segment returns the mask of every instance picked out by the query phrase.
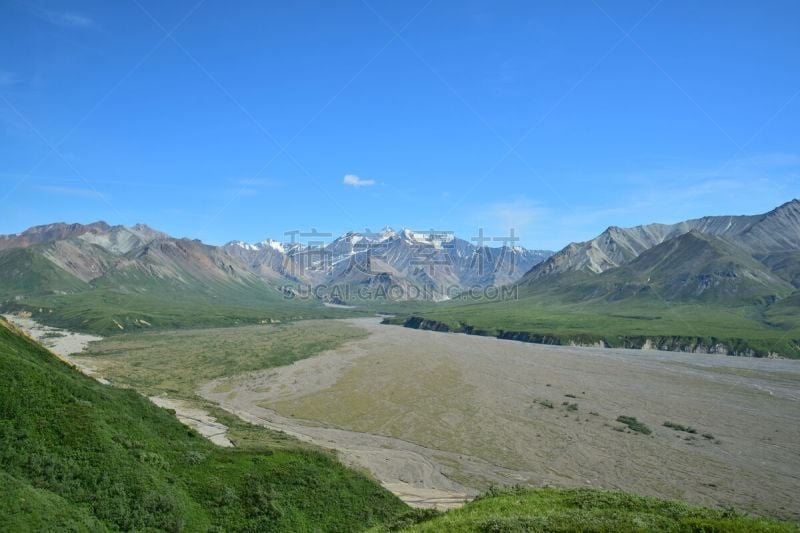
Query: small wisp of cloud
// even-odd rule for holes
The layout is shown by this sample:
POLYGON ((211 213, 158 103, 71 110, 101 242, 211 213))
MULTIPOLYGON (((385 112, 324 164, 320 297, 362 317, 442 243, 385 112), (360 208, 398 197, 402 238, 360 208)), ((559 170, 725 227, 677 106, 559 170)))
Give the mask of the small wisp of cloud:
POLYGON ((262 192, 268 189, 278 188, 282 185, 280 181, 270 178, 248 177, 235 180, 235 187, 230 187, 226 190, 226 194, 236 197, 250 197, 257 196, 262 192))
POLYGON ((350 186, 358 187, 375 185, 375 180, 369 179, 364 179, 354 174, 346 174, 343 179, 343 184, 350 186))
POLYGON ((78 28, 87 28, 93 25, 93 20, 86 16, 75 12, 63 12, 48 10, 43 13, 49 22, 60 26, 78 28))

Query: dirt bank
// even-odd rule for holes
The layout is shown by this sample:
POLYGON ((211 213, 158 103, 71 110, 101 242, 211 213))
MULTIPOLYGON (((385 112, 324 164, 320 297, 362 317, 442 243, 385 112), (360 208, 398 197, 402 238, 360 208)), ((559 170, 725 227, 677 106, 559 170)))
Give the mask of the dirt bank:
POLYGON ((57 356, 64 361, 75 367, 83 373, 106 385, 111 384, 108 380, 97 374, 96 369, 84 362, 79 362, 70 356, 81 353, 91 341, 102 340, 102 337, 87 334, 72 332, 62 329, 43 325, 30 318, 13 314, 4 314, 2 316, 23 330, 35 340, 46 347, 57 356))
POLYGON ((158 406, 167 409, 175 411, 176 417, 183 423, 188 426, 193 428, 213 443, 223 447, 233 447, 232 442, 228 439, 226 435, 228 428, 219 422, 207 412, 184 401, 160 396, 153 396, 148 398, 158 406))

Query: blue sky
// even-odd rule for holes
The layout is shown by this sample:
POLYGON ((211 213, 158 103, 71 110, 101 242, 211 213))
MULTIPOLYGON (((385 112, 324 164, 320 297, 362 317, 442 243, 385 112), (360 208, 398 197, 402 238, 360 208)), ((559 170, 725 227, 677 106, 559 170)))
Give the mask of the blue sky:
POLYGON ((797 1, 636 1, 586 0, 523 2, 465 1, 242 2, 121 0, 117 2, 4 0, 0 12, 0 234, 54 221, 146 223, 173 234, 216 243, 282 237, 287 230, 345 231, 390 226, 454 231, 468 239, 482 226, 489 235, 501 235, 513 226, 526 246, 555 249, 594 236, 608 226, 673 221, 710 214, 758 213, 800 195, 800 5, 797 1))

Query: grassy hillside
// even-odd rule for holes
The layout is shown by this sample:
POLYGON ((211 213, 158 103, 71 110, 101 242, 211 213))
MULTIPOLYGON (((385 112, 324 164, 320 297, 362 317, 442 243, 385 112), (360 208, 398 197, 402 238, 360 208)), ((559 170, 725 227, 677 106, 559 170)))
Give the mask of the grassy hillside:
MULTIPOLYGON (((800 530, 796 525, 752 518, 732 512, 693 507, 682 503, 635 496, 629 494, 583 489, 572 490, 542 489, 538 490, 510 490, 479 499, 461 508, 414 524, 411 516, 397 521, 393 530, 413 532, 502 532, 506 533, 539 532, 647 532, 652 531, 675 532, 795 532, 800 530)), ((374 531, 388 531, 384 526, 374 531)))
POLYGON ((87 289, 88 285, 78 278, 59 268, 40 254, 28 249, 18 249, 0 251, 0 270, 3 274, 0 284, 0 301, 13 298, 18 295, 30 295, 51 294, 57 292, 69 292, 87 289))
POLYGON ((402 503, 375 483, 341 465, 332 456, 314 451, 286 448, 219 449, 132 390, 105 387, 71 368, 0 320, 0 473, 3 489, 0 493, 0 530, 109 530, 226 531, 259 530, 306 531, 323 530, 356 531, 384 522, 406 509, 402 503))

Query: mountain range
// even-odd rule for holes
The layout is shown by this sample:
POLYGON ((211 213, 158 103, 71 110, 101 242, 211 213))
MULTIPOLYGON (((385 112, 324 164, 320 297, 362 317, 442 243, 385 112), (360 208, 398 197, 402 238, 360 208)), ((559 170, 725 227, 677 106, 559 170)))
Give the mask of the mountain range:
POLYGON ((397 232, 387 227, 378 234, 349 232, 324 245, 314 244, 282 243, 270 240, 252 244, 235 241, 227 244, 222 248, 230 255, 238 259, 251 272, 266 279, 275 280, 279 277, 311 286, 347 286, 375 289, 381 287, 385 292, 392 288, 399 289, 398 295, 422 294, 419 290, 425 288, 433 299, 447 299, 449 293, 471 287, 481 288, 512 283, 535 265, 553 255, 550 251, 507 246, 495 247, 474 245, 447 232, 417 232, 407 229, 397 232))
POLYGON ((677 337, 686 349, 731 350, 706 346, 718 337, 735 334, 736 354, 800 353, 800 201, 794 199, 764 214, 705 217, 672 224, 651 224, 627 228, 612 226, 590 241, 572 243, 556 253, 509 246, 477 246, 450 233, 384 229, 380 232, 347 233, 327 242, 232 241, 220 247, 171 236, 142 224, 129 227, 103 223, 38 225, 17 235, 0 236, 0 310, 29 312, 56 325, 104 333, 136 328, 239 324, 381 312, 397 313, 400 321, 460 331, 476 331, 558 342, 597 339, 608 345, 643 346, 652 335, 669 340, 661 344, 672 347, 677 337), (512 301, 479 296, 476 302, 465 289, 501 286, 511 289, 512 301))
POLYGON ((750 355, 781 355, 800 358, 800 201, 794 199, 762 215, 712 216, 671 224, 652 224, 626 228, 611 226, 591 240, 573 243, 536 265, 510 287, 515 298, 500 301, 485 298, 476 302, 456 300, 388 320, 414 327, 489 335, 521 340, 559 344, 582 344, 750 355))
POLYGON ((657 292, 661 298, 683 300, 710 299, 729 303, 754 301, 760 298, 778 298, 787 296, 800 287, 800 201, 792 200, 764 214, 743 216, 712 216, 671 224, 650 224, 625 229, 612 226, 590 241, 571 244, 535 266, 518 281, 519 285, 531 293, 559 286, 577 299, 607 298, 618 299, 644 292, 657 292), (569 289, 564 288, 560 278, 566 278, 569 289))
MULTIPOLYGON (((15 235, 0 236, 0 301, 6 307, 58 308, 59 302, 89 302, 99 294, 127 309, 134 300, 142 302, 139 311, 147 306, 147 299, 171 297, 165 302, 150 305, 153 311, 165 304, 190 303, 194 307, 231 305, 272 310, 288 306, 287 297, 295 298, 307 287, 326 287, 326 291, 309 292, 306 304, 344 303, 338 295, 342 288, 367 290, 367 295, 387 295, 391 288, 399 289, 391 297, 401 300, 411 298, 442 299, 455 290, 513 282, 553 252, 505 246, 501 247, 476 246, 453 235, 386 229, 377 234, 348 233, 328 243, 285 243, 269 240, 251 244, 237 241, 214 247, 196 240, 173 237, 142 224, 130 227, 99 222, 88 224, 58 223, 33 227, 15 235)), ((118 323, 150 320, 143 317, 136 319, 123 318, 118 323)))

